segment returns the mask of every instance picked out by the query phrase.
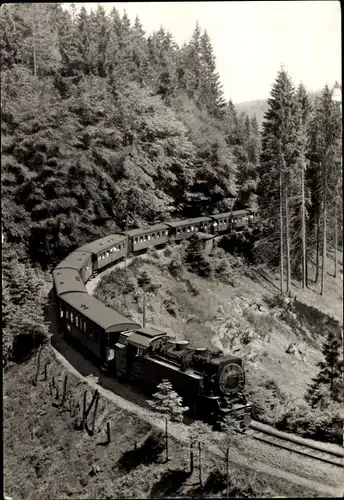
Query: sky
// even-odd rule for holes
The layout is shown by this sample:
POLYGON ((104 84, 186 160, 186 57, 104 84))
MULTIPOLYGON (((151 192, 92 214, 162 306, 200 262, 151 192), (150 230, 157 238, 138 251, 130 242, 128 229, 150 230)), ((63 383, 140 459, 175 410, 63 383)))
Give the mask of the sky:
MULTIPOLYGON (((340 2, 335 0, 277 1, 172 2, 114 2, 100 3, 108 12, 114 5, 121 15, 125 9, 132 22, 138 16, 148 36, 162 26, 170 31, 178 45, 189 42, 197 20, 202 30, 207 30, 212 42, 218 71, 223 87, 225 98, 237 103, 250 100, 263 99, 268 97, 279 68, 282 63, 296 86, 302 82, 309 91, 319 90, 327 83, 331 86, 337 81, 341 82, 341 23, 340 2)), ((78 3, 78 7, 83 5, 88 9, 97 9, 98 2, 78 3)))

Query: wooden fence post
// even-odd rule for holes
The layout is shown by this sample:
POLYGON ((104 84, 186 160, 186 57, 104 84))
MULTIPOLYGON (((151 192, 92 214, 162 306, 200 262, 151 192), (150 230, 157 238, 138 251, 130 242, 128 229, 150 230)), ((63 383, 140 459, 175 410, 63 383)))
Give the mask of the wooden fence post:
POLYGON ((47 374, 47 367, 50 363, 50 360, 46 361, 46 362, 44 366, 44 380, 46 381, 48 377, 47 374))
POLYGON ((64 383, 62 399, 61 404, 62 408, 64 405, 65 400, 66 396, 66 392, 67 384, 68 375, 66 374, 64 379, 64 383))
POLYGON ((111 437, 110 424, 111 423, 107 422, 107 443, 109 444, 111 441, 111 437))
POLYGON ((96 389, 94 393, 90 404, 87 410, 86 409, 85 418, 87 418, 90 411, 96 398, 98 395, 98 390, 96 389))
POLYGON ((86 416, 86 406, 87 390, 84 391, 83 406, 83 413, 82 424, 82 428, 83 430, 85 426, 86 416))
POLYGON ((38 353, 37 362, 36 372, 34 384, 36 387, 38 383, 39 372, 40 368, 40 361, 42 349, 43 345, 42 347, 41 345, 38 353))
POLYGON ((91 429, 92 434, 94 433, 95 423, 98 407, 99 398, 99 394, 97 390, 97 394, 95 404, 95 408, 93 417, 92 426, 92 431, 91 429))

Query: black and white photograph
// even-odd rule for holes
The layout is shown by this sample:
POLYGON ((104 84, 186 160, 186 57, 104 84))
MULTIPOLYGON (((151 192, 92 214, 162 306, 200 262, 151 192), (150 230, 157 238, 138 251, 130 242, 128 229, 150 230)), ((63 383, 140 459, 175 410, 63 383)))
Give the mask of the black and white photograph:
POLYGON ((0 8, 1 80, 1 237, 2 259, 3 499, 8 500, 279 498, 344 498, 343 223, 341 2, 334 0, 211 1, 48 3, 3 3, 0 8))

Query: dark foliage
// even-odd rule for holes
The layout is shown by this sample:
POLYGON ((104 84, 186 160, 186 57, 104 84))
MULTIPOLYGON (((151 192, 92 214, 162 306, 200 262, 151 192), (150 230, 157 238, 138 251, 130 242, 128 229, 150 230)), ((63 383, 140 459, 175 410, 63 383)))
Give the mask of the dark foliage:
POLYGON ((184 470, 168 470, 164 472, 160 479, 153 487, 150 494, 150 498, 160 498, 164 497, 168 495, 174 495, 183 484, 190 475, 190 473, 184 470))
POLYGON ((151 432, 142 444, 135 449, 135 448, 124 453, 118 462, 118 466, 123 470, 127 472, 136 467, 142 464, 148 464, 156 462, 159 458, 162 453, 165 449, 165 438, 162 432, 151 432))
MULTIPOLYGON (((236 160, 233 151, 234 135, 241 136, 241 126, 224 102, 211 42, 207 34, 197 26, 189 43, 180 49, 171 34, 162 29, 147 38, 138 18, 132 26, 126 14, 121 18, 115 8, 108 15, 101 6, 89 13, 82 7, 75 16, 58 4, 8 4, 3 7, 1 23, 2 73, 2 125, 3 225, 8 241, 16 244, 19 251, 44 268, 52 267, 80 244, 108 233, 167 218, 171 215, 182 216, 228 208, 228 199, 236 194, 236 160)), ((251 143, 258 140, 258 131, 247 123, 248 130, 241 146, 254 163, 257 156, 251 143)), ((240 185, 246 182, 247 174, 240 174, 240 185)))

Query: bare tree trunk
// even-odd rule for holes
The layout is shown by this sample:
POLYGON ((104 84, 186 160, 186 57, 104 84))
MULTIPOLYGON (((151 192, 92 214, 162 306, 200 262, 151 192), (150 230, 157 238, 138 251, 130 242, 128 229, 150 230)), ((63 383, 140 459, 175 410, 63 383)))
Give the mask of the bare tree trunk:
POLYGON ((143 328, 145 328, 146 324, 146 308, 147 304, 146 293, 145 291, 143 294, 143 328))
POLYGON ((318 213, 317 216, 316 235, 316 268, 315 283, 318 283, 319 275, 319 265, 320 257, 319 259, 320 247, 320 213, 318 213))
POLYGON ((280 222, 280 290, 282 295, 283 293, 283 268, 284 264, 283 259, 283 199, 282 178, 282 171, 280 168, 280 222))
POLYGON ((229 447, 227 447, 226 454, 226 498, 229 498, 229 447))
POLYGON ((199 452, 199 480, 201 486, 202 484, 202 467, 201 454, 202 450, 201 446, 201 442, 199 440, 198 444, 199 452))
POLYGON ((324 216, 323 225, 323 244, 322 261, 322 265, 321 286, 321 295, 325 294, 324 293, 324 284, 326 269, 327 246, 326 234, 327 230, 327 223, 326 219, 327 215, 327 207, 326 194, 325 192, 324 199, 324 205, 323 218, 324 216))
POLYGON ((192 474, 194 469, 194 459, 193 448, 192 441, 190 438, 190 474, 192 474))
POLYGON ((166 461, 167 463, 169 459, 168 444, 168 420, 166 417, 165 422, 165 433, 166 449, 166 461))
POLYGON ((285 191, 285 199, 286 231, 286 241, 287 273, 287 294, 291 293, 290 292, 291 286, 291 274, 290 253, 290 247, 289 226, 289 218, 288 197, 288 189, 286 184, 285 191))
POLYGON ((307 285, 307 270, 306 247, 306 236, 305 213, 305 206, 304 183, 304 164, 302 164, 301 174, 301 178, 302 212, 302 266, 303 270, 302 275, 302 288, 305 289, 307 285))
POLYGON ((338 257, 337 253, 338 239, 338 229, 337 220, 338 216, 337 211, 338 213, 337 200, 337 196, 335 199, 335 211, 334 222, 335 226, 334 237, 335 254, 334 271, 334 276, 336 279, 337 273, 337 261, 338 257))

